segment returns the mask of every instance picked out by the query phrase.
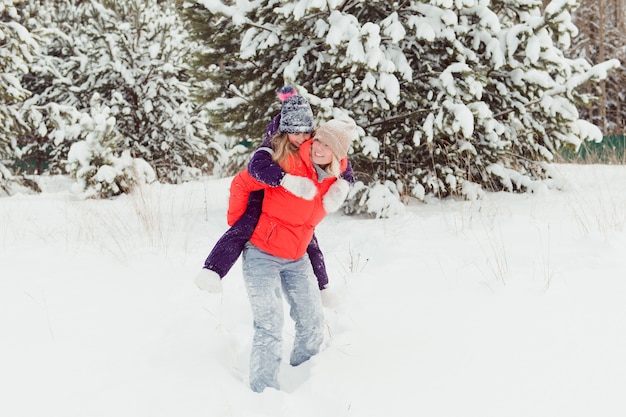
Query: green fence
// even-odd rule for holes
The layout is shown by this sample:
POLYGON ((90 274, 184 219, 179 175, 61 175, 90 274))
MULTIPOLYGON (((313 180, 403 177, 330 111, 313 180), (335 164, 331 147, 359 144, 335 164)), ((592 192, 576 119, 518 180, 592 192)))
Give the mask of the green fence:
POLYGON ((571 149, 562 149, 559 153, 557 158, 560 162, 594 164, 626 164, 626 157, 625 153, 626 143, 625 135, 613 135, 611 136, 605 136, 601 143, 591 142, 584 142, 577 152, 571 149))

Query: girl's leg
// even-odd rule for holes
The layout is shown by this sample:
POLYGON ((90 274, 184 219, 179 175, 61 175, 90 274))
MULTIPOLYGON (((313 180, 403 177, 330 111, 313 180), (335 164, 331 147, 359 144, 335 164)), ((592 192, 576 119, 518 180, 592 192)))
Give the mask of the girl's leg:
POLYGON ((323 314, 319 290, 311 272, 311 265, 306 255, 298 260, 291 263, 285 267, 281 273, 281 280, 283 289, 290 307, 290 314, 295 323, 295 340, 290 359, 290 365, 297 366, 319 352, 323 339, 323 314))
POLYGON ((256 392, 261 392, 267 387, 279 389, 278 374, 281 358, 282 333, 284 321, 280 285, 279 265, 275 262, 271 256, 248 243, 243 250, 243 275, 252 311, 254 332, 250 361, 250 388, 256 392))
POLYGON ((309 257, 314 274, 317 279, 318 287, 321 290, 325 288, 329 281, 326 269, 324 258, 315 235, 314 234, 307 248, 307 253, 309 257))
POLYGON ((252 235, 260 216, 264 192, 262 190, 251 193, 248 202, 247 209, 240 219, 229 229, 224 234, 217 242, 205 261, 204 268, 214 271, 222 278, 228 273, 240 255, 246 243, 252 235))

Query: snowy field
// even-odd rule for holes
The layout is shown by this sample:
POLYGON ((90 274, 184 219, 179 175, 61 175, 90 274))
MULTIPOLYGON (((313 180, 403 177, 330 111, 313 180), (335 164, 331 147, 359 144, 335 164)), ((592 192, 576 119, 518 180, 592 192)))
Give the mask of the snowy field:
MULTIPOLYGON (((626 166, 556 166, 559 189, 520 195, 493 193, 478 201, 429 201, 408 206, 404 213, 383 221, 332 214, 318 228, 317 235, 326 257, 332 288, 342 303, 326 312, 327 335, 322 353, 296 369, 285 363, 279 375, 283 390, 255 394, 247 387, 247 363, 252 333, 251 318, 239 262, 225 279, 223 295, 212 295, 196 289, 192 279, 226 226, 225 217, 229 179, 212 179, 175 186, 154 184, 130 196, 104 201, 83 201, 72 196, 66 178, 47 178, 42 195, 17 195, 0 199, 0 416, 13 417, 256 417, 406 417, 624 417, 626 409, 626 166)), ((284 328, 286 359, 293 334, 291 323, 284 328)))

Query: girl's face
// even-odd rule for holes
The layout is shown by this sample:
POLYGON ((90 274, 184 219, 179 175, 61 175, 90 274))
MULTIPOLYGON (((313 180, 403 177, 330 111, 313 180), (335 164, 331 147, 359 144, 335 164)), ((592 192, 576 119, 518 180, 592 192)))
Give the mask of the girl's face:
POLYGON ((311 158, 312 162, 316 164, 321 166, 331 164, 333 155, 331 149, 325 144, 314 138, 311 149, 311 158))
POLYGON ((288 133, 288 139, 291 144, 296 148, 299 148, 302 143, 311 138, 311 133, 288 133))

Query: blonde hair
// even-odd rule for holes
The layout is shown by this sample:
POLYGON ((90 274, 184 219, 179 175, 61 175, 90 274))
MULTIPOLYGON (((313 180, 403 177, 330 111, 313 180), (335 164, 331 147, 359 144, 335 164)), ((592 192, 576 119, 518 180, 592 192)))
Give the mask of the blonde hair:
POLYGON ((291 156, 297 156, 297 148, 289 141, 288 134, 279 132, 274 135, 271 139, 271 143, 274 150, 272 157, 273 160, 280 165, 288 160, 291 156))
MULTIPOLYGON (((277 132, 271 139, 272 148, 274 149, 272 156, 272 160, 283 167, 288 163, 289 158, 295 157, 299 159, 298 148, 289 141, 287 133, 283 133, 277 132)), ((322 166, 320 166, 324 171, 330 175, 338 178, 341 174, 341 163, 337 156, 332 152, 332 158, 330 163, 322 166)))

